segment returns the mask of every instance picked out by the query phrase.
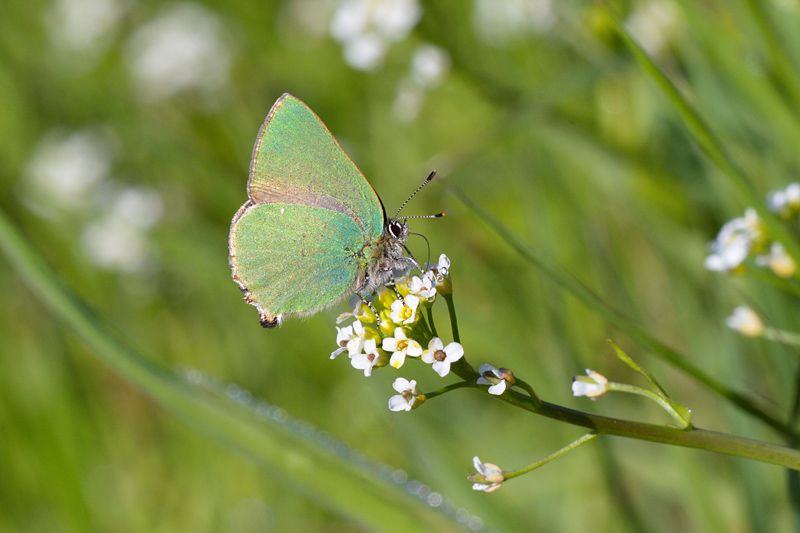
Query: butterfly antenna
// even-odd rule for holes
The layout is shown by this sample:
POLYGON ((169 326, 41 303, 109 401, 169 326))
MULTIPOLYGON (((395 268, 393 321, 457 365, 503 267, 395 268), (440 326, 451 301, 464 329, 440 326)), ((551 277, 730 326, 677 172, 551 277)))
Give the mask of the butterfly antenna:
MULTIPOLYGON (((431 248, 429 240, 423 235, 418 233, 411 233, 408 235, 413 235, 418 236, 424 239, 426 243, 427 249, 427 262, 430 263, 431 252, 431 248)), ((406 249, 410 255, 410 252, 407 247, 406 249)))
MULTIPOLYGON (((426 185, 433 180, 434 176, 435 176, 437 171, 433 170, 424 181, 409 197, 400 207, 397 211, 394 218, 396 219, 400 212, 411 199, 426 185)), ((440 215, 421 217, 407 217, 410 218, 436 218, 444 215, 443 213, 440 215)))

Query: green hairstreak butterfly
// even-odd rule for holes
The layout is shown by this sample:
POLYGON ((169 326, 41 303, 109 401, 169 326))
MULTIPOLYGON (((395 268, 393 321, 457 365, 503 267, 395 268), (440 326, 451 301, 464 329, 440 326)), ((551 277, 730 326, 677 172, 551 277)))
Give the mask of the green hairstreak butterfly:
POLYGON ((406 222, 387 217, 378 195, 316 114, 300 100, 285 93, 272 107, 260 131, 253 150, 247 188, 249 200, 234 215, 229 236, 230 263, 233 278, 244 295, 244 300, 257 308, 262 327, 275 327, 289 316, 309 316, 354 294, 369 294, 391 279, 393 269, 416 264, 415 260, 402 254, 409 229, 406 222))

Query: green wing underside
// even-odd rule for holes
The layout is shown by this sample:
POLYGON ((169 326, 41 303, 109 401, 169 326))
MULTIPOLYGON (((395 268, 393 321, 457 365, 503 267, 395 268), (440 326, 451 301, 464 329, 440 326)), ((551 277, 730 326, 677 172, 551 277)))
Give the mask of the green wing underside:
POLYGON ((269 316, 310 313, 335 303, 349 295, 355 284, 361 264, 355 254, 369 241, 352 219, 336 211, 314 207, 274 203, 261 205, 250 205, 234 223, 230 243, 234 276, 269 316))
POLYGON ((254 148, 248 184, 248 193, 252 202, 257 204, 280 203, 322 207, 348 216, 367 235, 378 235, 382 232, 384 220, 383 209, 374 190, 319 118, 301 101, 286 93, 275 103, 262 128, 254 148))

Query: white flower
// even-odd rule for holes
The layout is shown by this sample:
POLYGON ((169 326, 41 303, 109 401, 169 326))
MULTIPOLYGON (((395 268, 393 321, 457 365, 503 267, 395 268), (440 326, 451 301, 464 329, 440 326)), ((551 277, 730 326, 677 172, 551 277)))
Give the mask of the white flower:
POLYGON ((76 211, 86 208, 92 199, 99 185, 110 176, 113 159, 113 141, 108 132, 97 127, 72 132, 54 131, 47 134, 38 144, 27 166, 27 172, 30 190, 36 204, 44 212, 51 214, 53 207, 76 211))
POLYGON ((451 263, 449 259, 445 254, 441 254, 439 258, 439 262, 436 266, 436 270, 440 276, 447 277, 449 274, 449 269, 451 263))
POLYGON ((129 2, 122 0, 55 0, 44 18, 55 46, 59 49, 67 48, 71 51, 87 54, 90 58, 107 49, 118 30, 125 11, 131 7, 129 2))
POLYGON ((393 382, 393 388, 401 394, 390 397, 388 404, 391 411, 399 411, 403 410, 408 411, 419 406, 426 400, 417 387, 415 379, 410 381, 404 378, 400 377, 393 382))
POLYGON ((131 38, 128 47, 131 71, 144 99, 152 101, 162 100, 180 93, 197 91, 209 97, 228 84, 231 52, 226 42, 221 22, 215 14, 198 4, 190 3, 179 3, 170 7, 160 16, 138 29, 131 38))
POLYGON ((89 260, 96 265, 103 268, 129 273, 146 270, 151 264, 153 255, 152 251, 152 245, 145 233, 138 228, 109 213, 109 214, 85 227, 81 236, 81 244, 84 252, 89 260))
POLYGON ((500 395, 504 393, 506 389, 511 387, 514 384, 507 379, 510 374, 505 373, 500 369, 488 364, 482 364, 479 368, 479 373, 482 376, 477 380, 477 384, 484 385, 490 385, 488 392, 493 395, 500 395))
POLYGON ((378 363, 385 362, 386 356, 379 352, 377 346, 375 339, 367 339, 364 343, 363 348, 363 352, 355 355, 350 354, 351 364, 354 368, 364 370, 364 375, 369 377, 374 366, 378 363))
POLYGON ((383 339, 382 348, 388 352, 393 352, 389 364, 395 368, 400 368, 403 364, 406 356, 413 357, 418 357, 422 355, 423 350, 420 344, 416 341, 412 339, 408 339, 402 328, 395 328, 394 337, 387 337, 383 339))
POLYGON ((482 463, 476 455, 473 459, 473 463, 477 472, 469 476, 469 480, 475 482, 472 488, 479 491, 492 492, 501 486, 505 479, 503 471, 497 465, 490 463, 482 463))
POLYGON ((416 312, 420 301, 420 297, 410 294, 402 300, 395 300, 391 306, 390 319, 396 324, 410 324, 416 321, 416 312))
POLYGON ((765 328, 763 322, 760 318, 750 307, 744 306, 737 306, 729 317, 726 318, 726 325, 730 328, 746 336, 755 337, 759 337, 763 333, 765 328))
POLYGON ((424 362, 432 365, 433 370, 437 372, 442 378, 449 373, 451 364, 461 358, 464 354, 463 348, 459 343, 453 342, 444 347, 442 342, 438 337, 434 337, 428 344, 428 349, 424 351, 421 357, 424 362))
POLYGON ((706 268, 713 271, 727 272, 741 265, 749 253, 754 241, 762 236, 761 223, 754 209, 749 208, 745 211, 745 216, 733 219, 724 224, 719 233, 716 240, 711 246, 712 253, 706 258, 705 263, 706 268))
POLYGON ((789 206, 795 209, 800 207, 800 183, 795 182, 788 185, 785 191, 786 199, 789 206))
POLYGON ((437 264, 432 264, 428 263, 428 272, 424 273, 433 276, 434 285, 437 283, 442 283, 449 274, 450 262, 449 258, 444 254, 440 254, 439 261, 437 264))
POLYGON ((777 275, 784 278, 789 278, 797 271, 797 266, 794 260, 786 252, 782 244, 778 242, 772 242, 770 249, 770 254, 755 257, 755 263, 760 266, 767 266, 777 275))
POLYGON ((787 200, 785 191, 781 190, 770 192, 767 200, 768 208, 773 212, 782 216, 788 215, 789 211, 787 205, 788 201, 787 200))
POLYGON ((577 376, 573 378, 572 389, 574 396, 586 396, 593 400, 605 394, 608 390, 608 380, 602 375, 589 369, 586 369, 587 376, 577 376))
POLYGON ((391 42, 396 42, 405 39, 421 17, 421 8, 417 0, 342 0, 330 24, 330 32, 333 38, 342 43, 346 62, 352 67, 359 70, 371 70, 378 67, 386 53, 391 42))
POLYGON ((408 285, 409 294, 417 296, 421 301, 432 301, 436 294, 436 289, 434 285, 434 275, 430 272, 426 272, 419 276, 413 276, 408 285))
POLYGON ((500 47, 515 39, 528 33, 534 33, 539 34, 547 32, 556 22, 556 11, 553 0, 475 0, 473 4, 472 23, 480 37, 489 44, 500 47))
POLYGON ((365 341, 365 331, 360 321, 355 321, 352 325, 342 328, 336 327, 337 331, 337 344, 340 347, 332 353, 330 358, 333 359, 343 352, 348 351, 349 355, 352 356, 360 353, 365 341))
POLYGON ((411 71, 411 77, 420 87, 431 88, 438 86, 446 74, 449 70, 451 61, 448 53, 443 48, 428 44, 424 44, 417 47, 412 58, 411 71))
POLYGON ((800 208, 800 183, 791 183, 783 190, 774 191, 768 195, 768 206, 770 210, 784 218, 788 218, 792 215, 792 211, 800 208))
POLYGON ((679 10, 674 3, 662 0, 650 0, 652 1, 637 3, 639 5, 626 21, 626 26, 649 55, 658 56, 668 49, 671 42, 675 41, 676 36, 684 24, 679 10))

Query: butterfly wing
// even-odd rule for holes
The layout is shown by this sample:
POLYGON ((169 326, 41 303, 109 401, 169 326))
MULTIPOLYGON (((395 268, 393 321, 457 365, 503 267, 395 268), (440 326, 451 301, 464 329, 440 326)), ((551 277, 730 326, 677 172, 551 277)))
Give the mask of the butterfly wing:
POLYGON ((349 217, 368 235, 376 237, 382 232, 384 220, 383 208, 376 193, 356 165, 344 151, 324 124, 302 101, 285 93, 273 106, 260 132, 253 151, 248 186, 248 195, 254 203, 281 203, 314 206, 337 211, 349 217))
POLYGON ((317 207, 276 203, 270 204, 246 204, 234 220, 231 235, 231 264, 235 279, 245 294, 245 300, 258 308, 262 325, 266 327, 278 325, 284 315, 299 315, 310 314, 337 302, 350 293, 361 267, 359 260, 351 251, 362 246, 363 237, 359 228, 350 218, 336 211, 317 207))
POLYGON ((284 95, 276 102, 262 127, 254 149, 248 184, 249 199, 233 219, 229 241, 233 278, 245 294, 245 300, 258 308, 262 325, 269 327, 278 325, 284 315, 308 315, 337 302, 363 283, 367 257, 383 232, 383 210, 376 193, 317 116, 303 103, 290 95, 284 95))

